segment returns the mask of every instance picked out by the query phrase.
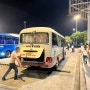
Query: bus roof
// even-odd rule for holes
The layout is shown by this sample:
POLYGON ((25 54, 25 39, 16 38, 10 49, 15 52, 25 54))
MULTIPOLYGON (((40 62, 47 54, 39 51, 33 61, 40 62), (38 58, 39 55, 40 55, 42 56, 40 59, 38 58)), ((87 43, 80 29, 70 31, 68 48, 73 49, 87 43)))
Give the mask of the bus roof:
POLYGON ((9 33, 0 33, 0 36, 10 36, 15 37, 19 37, 19 34, 15 34, 9 33))
POLYGON ((52 32, 62 37, 63 39, 64 37, 64 36, 60 34, 53 29, 49 27, 30 27, 32 28, 27 28, 23 29, 20 33, 27 33, 35 31, 38 32, 52 32))

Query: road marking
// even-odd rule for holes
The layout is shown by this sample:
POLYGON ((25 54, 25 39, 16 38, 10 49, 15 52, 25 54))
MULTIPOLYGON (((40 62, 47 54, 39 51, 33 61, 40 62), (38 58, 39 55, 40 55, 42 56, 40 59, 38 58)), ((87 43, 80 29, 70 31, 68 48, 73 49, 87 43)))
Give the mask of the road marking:
POLYGON ((70 73, 72 73, 68 70, 57 70, 59 69, 53 71, 61 72, 70 73))
POLYGON ((76 73, 76 70, 77 66, 76 68, 78 59, 76 59, 76 62, 74 66, 74 73, 76 73))

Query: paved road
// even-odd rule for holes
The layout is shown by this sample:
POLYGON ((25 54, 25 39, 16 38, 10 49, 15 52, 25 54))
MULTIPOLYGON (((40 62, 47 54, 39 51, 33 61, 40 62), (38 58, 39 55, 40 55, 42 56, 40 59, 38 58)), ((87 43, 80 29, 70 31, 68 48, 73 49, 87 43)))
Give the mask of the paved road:
MULTIPOLYGON (((78 61, 80 56, 78 52, 76 53, 72 53, 67 51, 67 55, 65 60, 61 62, 59 67, 58 70, 59 71, 51 71, 53 72, 46 70, 48 69, 31 68, 27 69, 23 68, 18 68, 19 70, 19 79, 15 81, 13 79, 13 72, 12 70, 8 76, 6 81, 2 81, 0 78, 0 84, 1 84, 0 86, 1 88, 0 90, 18 90, 16 89, 23 90, 71 90, 75 89, 72 87, 74 87, 75 75, 77 69, 76 65, 77 67, 77 61, 78 61), (5 88, 6 89, 2 89, 4 86, 5 88), (70 74, 69 72, 70 70, 70 74)), ((6 66, 0 65, 0 73, 1 71, 0 77, 1 79, 2 77, 2 76, 5 72, 7 70, 8 66, 6 66)), ((1 59, 0 61, 2 61, 1 59)))
POLYGON ((0 58, 0 62, 4 62, 9 60, 9 58, 0 58))

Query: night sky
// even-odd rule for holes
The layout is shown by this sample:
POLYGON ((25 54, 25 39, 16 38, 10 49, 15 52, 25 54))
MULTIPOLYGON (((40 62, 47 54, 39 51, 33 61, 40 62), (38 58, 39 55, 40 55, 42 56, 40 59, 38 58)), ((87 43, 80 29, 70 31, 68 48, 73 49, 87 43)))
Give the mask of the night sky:
MULTIPOLYGON (((69 0, 0 0, 0 32, 11 33, 19 33, 22 28, 23 30, 24 26, 23 22, 26 21, 27 23, 27 27, 31 27, 42 26, 50 27, 54 29, 63 35, 69 35, 73 32, 72 29, 75 28, 75 22, 71 16, 69 16, 68 9, 69 5, 68 7, 69 0)), ((87 26, 85 21, 79 20, 78 25, 78 30, 82 31, 87 29, 87 26)))

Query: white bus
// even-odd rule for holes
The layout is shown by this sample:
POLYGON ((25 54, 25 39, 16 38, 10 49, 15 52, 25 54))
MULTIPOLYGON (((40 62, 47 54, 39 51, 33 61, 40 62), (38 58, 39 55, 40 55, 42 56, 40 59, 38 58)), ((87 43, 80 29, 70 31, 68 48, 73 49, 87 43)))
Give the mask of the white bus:
POLYGON ((50 28, 46 27, 34 27, 32 28, 27 28, 21 31, 20 34, 20 40, 19 44, 21 49, 20 53, 22 65, 30 67, 33 66, 35 66, 43 68, 51 68, 55 66, 57 68, 59 64, 59 61, 63 59, 64 59, 65 55, 64 48, 64 37, 60 34, 54 30, 50 28))

